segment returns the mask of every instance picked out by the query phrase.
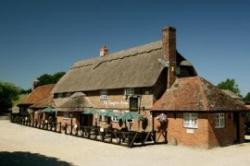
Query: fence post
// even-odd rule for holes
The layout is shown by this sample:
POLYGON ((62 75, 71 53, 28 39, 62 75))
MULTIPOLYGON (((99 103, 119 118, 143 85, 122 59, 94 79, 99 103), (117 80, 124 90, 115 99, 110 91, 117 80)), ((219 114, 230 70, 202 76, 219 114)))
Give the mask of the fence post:
POLYGON ((61 121, 59 124, 59 131, 61 134, 61 121))
POLYGON ((104 132, 105 131, 101 132, 101 141, 104 142, 104 132))
POLYGON ((72 135, 73 125, 71 123, 70 130, 70 135, 72 135))
POLYGON ((76 127, 76 131, 75 135, 78 136, 78 126, 76 127))
POLYGON ((110 134, 111 139, 110 137, 110 143, 112 143, 113 133, 111 129, 110 134))

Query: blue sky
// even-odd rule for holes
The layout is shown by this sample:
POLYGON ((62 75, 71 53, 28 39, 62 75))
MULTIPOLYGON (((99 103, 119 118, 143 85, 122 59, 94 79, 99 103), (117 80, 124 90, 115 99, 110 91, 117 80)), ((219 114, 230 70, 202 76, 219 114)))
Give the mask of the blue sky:
POLYGON ((0 80, 12 82, 23 88, 30 88, 34 79, 42 74, 68 70, 72 64, 78 60, 98 56, 99 49, 101 45, 106 44, 111 52, 112 52, 161 39, 161 29, 168 24, 177 28, 177 49, 189 60, 193 63, 199 74, 215 84, 227 78, 232 78, 236 79, 242 93, 250 92, 250 3, 247 1, 222 1, 198 1, 136 0, 128 0, 124 1, 114 0, 88 0, 90 1, 76 0, 0 0, 0 80))

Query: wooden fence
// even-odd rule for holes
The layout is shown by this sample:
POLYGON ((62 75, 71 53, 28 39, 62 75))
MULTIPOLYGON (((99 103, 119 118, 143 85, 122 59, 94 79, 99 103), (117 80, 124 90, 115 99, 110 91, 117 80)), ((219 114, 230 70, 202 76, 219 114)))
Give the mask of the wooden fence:
POLYGON ((36 121, 31 121, 22 117, 14 117, 16 118, 11 117, 11 122, 23 125, 40 129, 54 132, 59 133, 64 133, 67 135, 69 135, 77 137, 86 138, 92 140, 108 143, 112 144, 125 146, 130 147, 149 145, 155 144, 155 132, 145 132, 127 131, 123 131, 116 129, 109 128, 105 129, 101 129, 100 127, 96 126, 76 126, 70 125, 62 126, 61 123, 48 123, 44 121, 40 123, 36 121))

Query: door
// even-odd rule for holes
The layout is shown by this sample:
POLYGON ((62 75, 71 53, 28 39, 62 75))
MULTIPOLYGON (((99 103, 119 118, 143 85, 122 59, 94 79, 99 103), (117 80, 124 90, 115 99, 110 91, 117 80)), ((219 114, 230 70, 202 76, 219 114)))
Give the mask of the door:
POLYGON ((234 127, 235 125, 236 133, 235 131, 236 137, 234 138, 236 138, 234 142, 237 143, 241 142, 240 141, 240 122, 239 113, 238 112, 234 112, 233 118, 234 122, 234 127))
POLYGON ((93 116, 94 115, 90 114, 85 115, 87 114, 82 114, 80 117, 80 125, 83 126, 93 126, 93 116))

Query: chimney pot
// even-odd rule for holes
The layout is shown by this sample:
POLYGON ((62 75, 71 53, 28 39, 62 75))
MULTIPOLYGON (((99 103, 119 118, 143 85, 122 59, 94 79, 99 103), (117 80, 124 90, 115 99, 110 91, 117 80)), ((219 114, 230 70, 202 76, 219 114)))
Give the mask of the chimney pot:
POLYGON ((100 57, 103 57, 108 55, 108 51, 109 51, 106 45, 104 45, 104 46, 100 48, 100 57))

